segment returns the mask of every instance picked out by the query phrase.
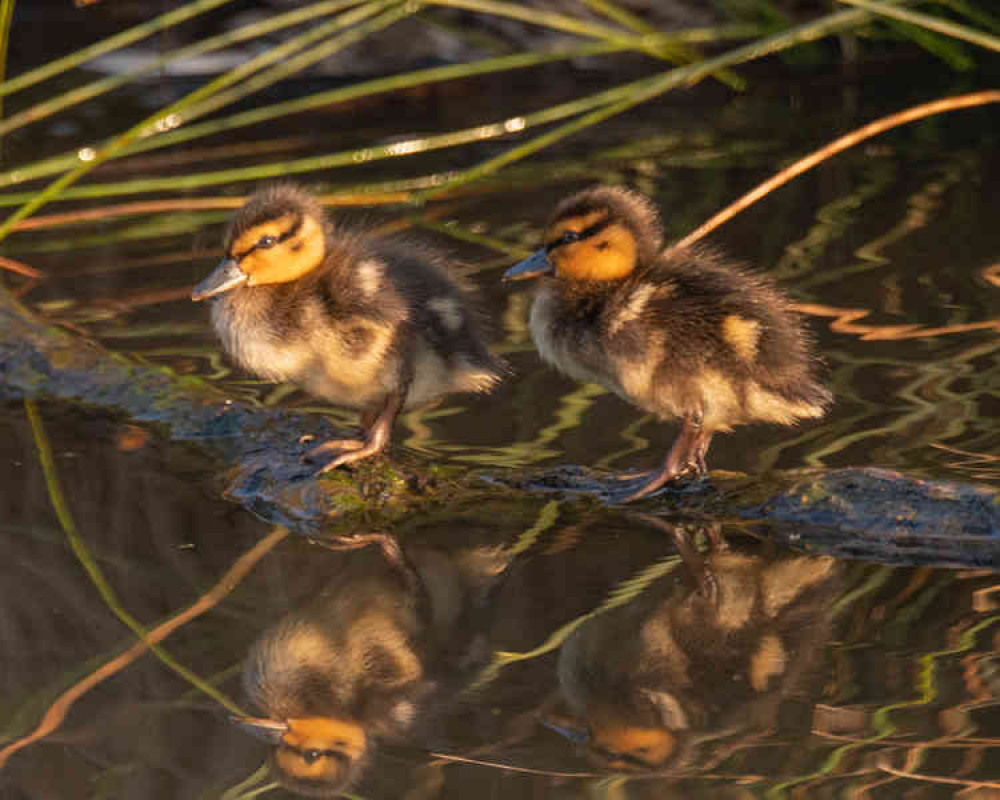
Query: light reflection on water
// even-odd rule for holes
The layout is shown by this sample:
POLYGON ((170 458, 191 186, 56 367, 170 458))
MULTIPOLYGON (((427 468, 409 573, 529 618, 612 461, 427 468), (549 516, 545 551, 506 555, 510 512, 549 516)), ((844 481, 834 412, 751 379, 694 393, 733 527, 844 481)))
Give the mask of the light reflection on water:
MULTIPOLYGON (((205 494, 215 468, 195 453, 98 414, 45 405, 43 416, 59 475, 80 536, 121 606, 156 634, 167 655, 253 717, 335 720, 339 742, 357 741, 347 772, 356 797, 401 797, 413 789, 446 799, 493 791, 511 797, 626 796, 776 794, 794 787, 832 797, 876 787, 893 797, 912 785, 934 794, 935 783, 886 771, 982 782, 993 780, 988 754, 996 745, 998 592, 996 574, 987 570, 889 567, 788 551, 739 528, 664 520, 570 501, 482 500, 406 519, 397 529, 403 557, 388 561, 378 547, 342 553, 301 537, 271 534, 249 515, 205 494), (249 692, 239 677, 249 668, 249 692)), ((10 490, 3 522, 7 542, 0 621, 5 653, 4 796, 91 796, 76 789, 97 784, 109 797, 219 796, 257 775, 232 798, 269 785, 268 747, 229 722, 229 712, 130 639, 68 547, 50 503, 32 435, 21 406, 9 405, 3 416, 2 479, 10 490), (21 742, 47 720, 40 741, 21 742)))
MULTIPOLYGON (((747 530, 725 529, 726 550, 711 529, 666 530, 613 510, 497 501, 497 508, 455 508, 401 525, 405 568, 386 562, 375 549, 341 554, 292 536, 276 543, 217 606, 175 630, 163 645, 178 661, 256 715, 239 679, 245 655, 283 624, 314 630, 307 656, 336 650, 339 668, 349 673, 357 641, 365 674, 341 677, 345 695, 296 712, 360 720, 367 740, 353 792, 363 797, 594 797, 859 795, 895 797, 909 790, 952 797, 957 779, 975 797, 997 790, 990 756, 996 745, 998 583, 990 571, 876 566, 781 550, 747 530)), ((839 158, 734 220, 713 239, 780 278, 811 318, 838 402, 826 421, 792 430, 754 428, 717 439, 712 466, 734 470, 875 464, 932 477, 997 480, 998 410, 996 166, 984 132, 956 117, 839 158)), ((550 153, 486 194, 461 196, 413 214, 353 212, 370 225, 391 223, 446 245, 463 258, 495 324, 497 344, 518 374, 489 399, 458 398, 403 418, 397 440, 427 460, 445 457, 476 465, 589 464, 615 469, 653 465, 671 432, 599 388, 570 383, 540 365, 526 330, 528 294, 498 285, 503 269, 535 246, 553 200, 590 181, 629 181, 661 202, 671 237, 679 238, 786 158, 828 138, 842 111, 821 101, 805 127, 784 119, 781 102, 740 100, 727 110, 648 109, 550 153)), ((218 705, 147 653, 90 687, 87 680, 134 645, 71 553, 53 511, 23 408, 15 403, 2 411, 5 558, 0 628, 5 659, 1 749, 27 735, 67 696, 66 716, 41 740, 12 755, 0 783, 10 797, 247 797, 268 784, 267 748, 236 730, 218 705)), ((217 467, 189 448, 138 435, 107 415, 47 406, 43 410, 67 499, 78 529, 125 609, 151 630, 197 601, 268 533, 252 516, 218 499, 217 467)), ((110 347, 221 383, 242 399, 309 409, 316 401, 231 371, 187 289, 217 255, 224 205, 213 211, 178 212, 22 235, 4 251, 50 276, 20 287, 26 304, 110 347)), ((864 118, 887 108, 871 95, 864 118)), ((433 175, 454 166, 438 154, 433 175)))

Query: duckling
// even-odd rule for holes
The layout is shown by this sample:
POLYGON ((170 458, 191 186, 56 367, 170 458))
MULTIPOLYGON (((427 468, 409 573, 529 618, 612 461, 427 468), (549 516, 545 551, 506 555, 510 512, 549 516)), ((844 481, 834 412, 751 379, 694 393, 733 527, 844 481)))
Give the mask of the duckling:
POLYGON ((623 498, 625 502, 644 497, 690 469, 701 475, 707 471, 705 457, 713 435, 745 423, 762 422, 789 425, 803 419, 821 417, 833 398, 816 379, 809 337, 786 299, 766 277, 744 270, 705 247, 663 249, 662 222, 657 208, 645 197, 621 187, 589 188, 564 200, 557 208, 544 233, 544 247, 505 273, 507 281, 552 274, 536 292, 529 318, 533 339, 542 358, 570 377, 603 385, 629 402, 664 419, 680 418, 682 427, 661 468, 623 498))
POLYGON ((225 241, 226 258, 192 292, 193 301, 213 297, 212 321, 226 351, 240 366, 270 380, 294 383, 328 402, 361 411, 362 434, 359 438, 327 441, 305 453, 306 461, 333 454, 320 472, 372 456, 387 447, 395 417, 405 408, 424 406, 451 392, 487 392, 500 380, 505 366, 488 352, 466 292, 448 275, 446 258, 418 243, 335 228, 315 198, 295 185, 274 185, 256 192, 234 216, 225 241))

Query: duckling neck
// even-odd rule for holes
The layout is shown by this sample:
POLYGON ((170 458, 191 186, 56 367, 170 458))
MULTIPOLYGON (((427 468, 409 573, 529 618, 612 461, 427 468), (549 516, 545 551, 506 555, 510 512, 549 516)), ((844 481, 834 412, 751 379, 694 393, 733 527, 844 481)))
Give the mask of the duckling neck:
POLYGON ((564 280, 560 288, 564 297, 570 304, 589 307, 599 303, 602 298, 611 294, 630 281, 631 276, 627 275, 622 277, 609 280, 564 280))

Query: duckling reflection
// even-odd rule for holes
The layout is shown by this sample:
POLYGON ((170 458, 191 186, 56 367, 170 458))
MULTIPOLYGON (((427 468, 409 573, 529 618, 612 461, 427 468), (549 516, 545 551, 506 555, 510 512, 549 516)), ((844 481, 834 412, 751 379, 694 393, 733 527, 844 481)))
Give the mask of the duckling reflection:
POLYGON ((503 567, 492 562, 498 550, 465 553, 454 559, 437 551, 412 548, 389 559, 381 547, 338 554, 331 562, 338 565, 318 596, 264 633, 251 649, 244 671, 244 685, 250 700, 262 716, 236 718, 238 726, 271 744, 271 769, 285 788, 313 798, 335 796, 357 785, 380 742, 400 741, 432 701, 479 667, 471 637, 462 637, 465 621, 477 608, 476 596, 503 567))
POLYGON ((591 762, 616 771, 678 770, 693 763, 697 744, 773 727, 781 703, 804 682, 826 639, 832 622, 831 600, 838 584, 839 568, 834 558, 791 556, 775 559, 728 550, 717 550, 691 566, 696 579, 682 571, 661 580, 629 604, 586 621, 562 646, 558 661, 558 677, 568 716, 550 715, 543 720, 548 726, 584 746, 591 762), (710 574, 710 580, 696 578, 702 570, 710 574))

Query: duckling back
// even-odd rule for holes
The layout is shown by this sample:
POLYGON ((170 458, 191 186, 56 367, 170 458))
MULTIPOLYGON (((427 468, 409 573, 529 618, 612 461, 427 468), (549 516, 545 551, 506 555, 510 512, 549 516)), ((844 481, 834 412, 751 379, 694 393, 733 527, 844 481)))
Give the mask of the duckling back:
POLYGON ((709 430, 729 430, 733 425, 759 421, 788 425, 799 419, 821 417, 831 400, 831 395, 815 378, 816 363, 807 331, 785 298, 765 276, 740 268, 707 248, 666 249, 648 269, 639 271, 606 297, 594 324, 595 335, 602 340, 610 371, 616 376, 616 390, 628 399, 665 418, 699 413, 709 430))
POLYGON ((450 272, 448 260, 435 250, 404 238, 388 237, 376 241, 374 249, 381 264, 385 265, 385 278, 397 295, 406 299, 409 315, 400 328, 400 337, 407 341, 413 362, 408 404, 417 406, 439 397, 444 391, 465 392, 488 392, 501 380, 507 370, 505 363, 491 354, 485 344, 482 316, 467 287, 450 272))

